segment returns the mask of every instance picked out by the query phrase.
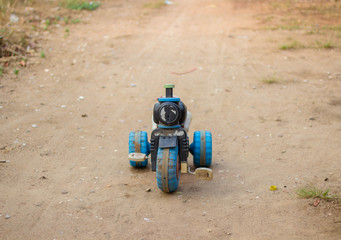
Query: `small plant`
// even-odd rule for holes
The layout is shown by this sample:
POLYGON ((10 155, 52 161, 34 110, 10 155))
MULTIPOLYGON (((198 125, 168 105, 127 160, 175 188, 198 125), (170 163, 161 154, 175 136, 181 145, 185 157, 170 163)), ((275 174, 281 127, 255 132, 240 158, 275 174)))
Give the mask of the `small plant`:
POLYGON ((149 3, 145 4, 144 7, 145 8, 158 9, 162 7, 163 6, 165 6, 165 2, 163 1, 156 1, 158 2, 149 3))
POLYGON ((66 25, 69 24, 69 18, 67 16, 63 18, 63 20, 66 25))
POLYGON ((45 58, 46 56, 44 51, 43 50, 40 52, 40 56, 41 58, 45 58))
POLYGON ((19 73, 19 70, 15 68, 14 68, 13 72, 16 76, 17 77, 19 73))
POLYGON ((280 50, 288 50, 293 49, 304 48, 305 46, 301 43, 297 41, 292 41, 291 43, 282 45, 281 47, 280 45, 280 50))
POLYGON ((73 24, 75 24, 80 23, 80 19, 72 19, 71 22, 73 24))
POLYGON ((90 1, 90 2, 83 0, 68 0, 64 1, 64 6, 69 9, 76 10, 93 10, 97 9, 100 5, 100 3, 98 2, 94 2, 90 1))
POLYGON ((65 31, 64 38, 66 38, 70 35, 69 30, 69 28, 65 28, 65 31))
POLYGON ((322 42, 316 41, 316 44, 318 48, 322 48, 329 49, 336 47, 330 42, 329 41, 324 43, 322 42))
POLYGON ((272 84, 279 83, 279 78, 275 76, 267 76, 269 77, 264 77, 262 80, 263 83, 268 84, 272 84))
POLYGON ((4 70, 3 66, 0 66, 0 77, 2 77, 4 70))
POLYGON ((340 199, 340 197, 336 195, 329 195, 329 189, 324 190, 316 188, 315 186, 308 186, 301 188, 296 191, 297 195, 302 198, 319 198, 328 201, 339 201, 340 199))
POLYGON ((45 25, 44 30, 47 30, 51 23, 52 22, 48 19, 45 20, 45 25))
POLYGON ((326 42, 328 43, 323 44, 323 48, 328 48, 326 49, 334 48, 334 47, 330 42, 326 42))

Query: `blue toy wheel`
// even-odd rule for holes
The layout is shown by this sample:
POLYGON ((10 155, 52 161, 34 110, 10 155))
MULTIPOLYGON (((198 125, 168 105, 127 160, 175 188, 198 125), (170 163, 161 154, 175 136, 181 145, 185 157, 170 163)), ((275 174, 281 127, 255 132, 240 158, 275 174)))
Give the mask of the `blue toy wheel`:
MULTIPOLYGON (((131 131, 129 135, 129 153, 144 153, 147 157, 150 153, 150 144, 148 141, 147 132, 143 131, 131 131)), ((139 161, 134 161, 130 160, 130 165, 134 167, 146 167, 148 163, 148 159, 145 160, 141 162, 139 161)))
POLYGON ((193 156, 193 161, 195 166, 198 167, 210 167, 212 160, 212 136, 211 132, 207 131, 197 131, 195 132, 194 133, 194 138, 193 142, 190 146, 190 151, 193 156))
POLYGON ((180 178, 180 171, 179 173, 180 166, 178 158, 178 146, 175 146, 177 147, 158 149, 157 158, 156 171, 156 175, 157 183, 159 189, 164 192, 174 192, 178 187, 179 182, 180 178))

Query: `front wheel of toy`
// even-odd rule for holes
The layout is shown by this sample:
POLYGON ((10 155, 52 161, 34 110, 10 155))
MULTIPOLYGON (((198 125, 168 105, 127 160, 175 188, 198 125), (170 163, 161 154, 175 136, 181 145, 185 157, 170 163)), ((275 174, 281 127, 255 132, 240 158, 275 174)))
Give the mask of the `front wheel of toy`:
POLYGON ((179 171, 180 167, 178 155, 178 146, 170 148, 159 148, 158 150, 157 157, 156 174, 157 184, 159 189, 164 192, 175 192, 178 187, 180 177, 180 173, 179 171))
POLYGON ((210 167, 212 160, 212 136, 211 132, 207 131, 197 131, 195 132, 194 133, 194 138, 193 142, 190 146, 190 151, 193 156, 193 161, 195 166, 198 167, 210 167))
MULTIPOLYGON (((129 135, 129 153, 141 153, 146 154, 147 157, 150 153, 150 145, 148 141, 148 139, 147 132, 143 131, 131 131, 129 135)), ((136 161, 130 160, 130 165, 134 167, 146 167, 148 163, 148 158, 144 159, 146 160, 140 161, 136 161)))

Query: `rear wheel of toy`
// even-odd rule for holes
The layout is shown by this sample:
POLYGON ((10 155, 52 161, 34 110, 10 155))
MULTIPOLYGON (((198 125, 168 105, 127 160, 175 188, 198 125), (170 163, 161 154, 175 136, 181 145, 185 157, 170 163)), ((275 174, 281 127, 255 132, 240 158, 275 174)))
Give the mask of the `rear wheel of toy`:
POLYGON ((178 146, 170 148, 168 148, 158 149, 157 159, 156 172, 157 184, 159 189, 164 192, 174 192, 178 187, 180 177, 180 173, 179 171, 180 167, 178 155, 178 146))
POLYGON ((193 142, 190 146, 190 151, 193 156, 193 161, 195 166, 198 167, 210 167, 212 160, 212 136, 211 132, 207 131, 197 131, 195 132, 194 133, 194 138, 193 142))
MULTIPOLYGON (((142 153, 147 155, 145 156, 148 156, 150 152, 150 145, 148 141, 148 139, 147 132, 143 131, 131 131, 129 135, 129 153, 142 153)), ((143 161, 134 161, 130 160, 130 165, 134 167, 146 167, 148 163, 148 158, 143 161)))

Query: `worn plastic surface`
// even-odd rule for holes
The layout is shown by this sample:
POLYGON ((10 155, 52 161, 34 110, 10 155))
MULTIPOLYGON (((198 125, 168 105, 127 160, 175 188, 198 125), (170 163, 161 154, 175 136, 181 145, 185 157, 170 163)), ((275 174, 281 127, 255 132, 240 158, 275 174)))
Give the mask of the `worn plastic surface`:
POLYGON ((197 179, 205 180, 209 181, 213 179, 213 173, 212 169, 203 167, 202 167, 195 169, 195 175, 197 179))
MULTIPOLYGON (((146 154, 147 157, 150 153, 150 145, 148 141, 148 139, 147 132, 143 131, 131 131, 129 135, 129 154, 132 153, 141 153, 146 154)), ((148 163, 148 158, 143 161, 137 161, 131 160, 129 161, 131 166, 136 167, 146 167, 148 163)))
POLYGON ((145 161, 147 158, 146 154, 142 153, 129 153, 128 157, 130 161, 134 161, 139 162, 145 161))
POLYGON ((194 140, 192 144, 190 146, 190 151, 193 156, 193 161, 195 166, 198 167, 210 167, 210 166, 212 162, 212 136, 211 132, 207 131, 196 131, 193 138, 194 140))
POLYGON ((178 187, 179 182, 180 178, 180 171, 179 173, 180 166, 178 160, 178 146, 171 148, 165 148, 163 149, 159 148, 158 151, 157 157, 156 174, 157 184, 159 189, 164 192, 174 192, 178 187))

